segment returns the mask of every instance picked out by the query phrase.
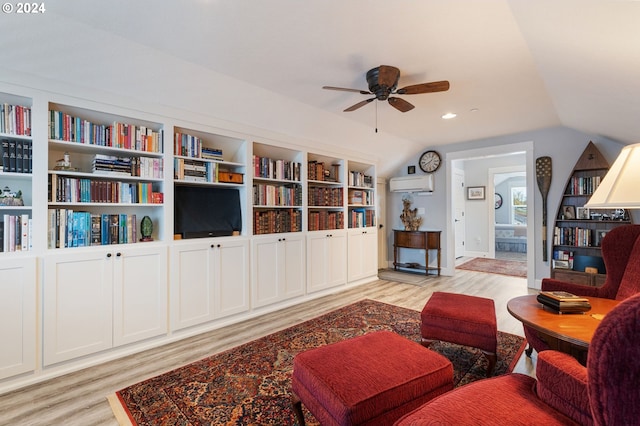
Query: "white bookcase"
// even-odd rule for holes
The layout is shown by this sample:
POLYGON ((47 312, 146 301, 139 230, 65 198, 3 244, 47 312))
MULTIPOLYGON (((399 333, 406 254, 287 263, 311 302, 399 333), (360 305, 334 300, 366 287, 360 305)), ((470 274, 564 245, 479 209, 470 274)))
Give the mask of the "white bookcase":
MULTIPOLYGON (((375 164, 315 148, 311 152, 294 142, 212 126, 201 116, 153 105, 126 107, 98 93, 93 100, 0 83, 0 105, 20 106, 21 114, 30 118, 31 135, 9 129, 0 133, 0 140, 24 147, 29 147, 29 169, 0 171, 0 188, 21 194, 23 205, 0 205, 0 219, 13 215, 20 218, 14 229, 27 230, 26 242, 0 252, 0 320, 0 338, 10 350, 0 353, 0 393, 103 362, 328 294, 343 286, 354 286, 377 278, 375 239, 376 228, 365 212, 375 212, 375 164), (187 235, 179 232, 175 206, 183 188, 198 188, 208 191, 233 190, 239 195, 240 227, 233 235, 187 235), (152 234, 143 242, 142 218, 151 219, 152 234)), ((221 208, 221 204, 195 203, 205 214, 221 208)))

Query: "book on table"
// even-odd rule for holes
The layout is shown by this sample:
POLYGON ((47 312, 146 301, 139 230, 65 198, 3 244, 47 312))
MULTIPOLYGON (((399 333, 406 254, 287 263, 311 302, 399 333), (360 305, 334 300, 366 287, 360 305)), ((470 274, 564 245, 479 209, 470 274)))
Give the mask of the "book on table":
POLYGON ((587 298, 562 291, 541 291, 537 297, 537 301, 543 305, 559 313, 580 313, 590 311, 591 306, 587 298))

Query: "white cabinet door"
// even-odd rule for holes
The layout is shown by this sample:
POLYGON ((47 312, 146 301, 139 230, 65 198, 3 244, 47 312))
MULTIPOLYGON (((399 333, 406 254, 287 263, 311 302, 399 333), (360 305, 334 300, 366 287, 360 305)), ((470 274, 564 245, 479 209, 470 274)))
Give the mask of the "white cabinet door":
POLYGON ((305 291, 305 252, 306 254, 304 236, 301 235, 289 234, 282 242, 280 246, 281 251, 284 256, 284 271, 281 282, 282 298, 287 299, 298 296, 303 295, 305 291))
POLYGON ((69 252, 47 255, 44 260, 43 303, 43 365, 49 365, 108 349, 112 347, 113 263, 114 257, 112 252, 102 249, 89 249, 73 253, 69 252))
POLYGON ((377 276, 378 272, 378 243, 377 228, 367 228, 365 233, 363 234, 362 241, 363 246, 362 248, 364 255, 362 259, 363 263, 362 271, 363 273, 363 277, 370 277, 377 276))
POLYGON ((347 271, 347 243, 346 232, 334 230, 314 233, 310 233, 307 238, 307 287, 309 292, 312 292, 341 285, 346 283, 347 271))
POLYGON ((213 241, 209 240, 177 244, 171 248, 171 329, 176 330, 204 323, 225 316, 247 311, 249 307, 249 284, 248 280, 249 246, 247 239, 232 238, 213 241))
POLYGON ((222 317, 247 311, 249 307, 249 242, 245 239, 227 239, 216 242, 214 250, 215 271, 216 317, 222 317))
POLYGON ((252 246, 252 305, 256 307, 264 306, 278 301, 280 297, 279 286, 279 276, 278 271, 284 268, 279 263, 284 264, 283 256, 279 254, 279 249, 282 241, 282 237, 255 237, 252 246))
POLYGON ((304 294, 305 286, 305 249, 304 236, 293 234, 281 234, 281 235, 253 238, 252 257, 253 261, 252 268, 252 304, 256 307, 264 306, 304 294))
POLYGON ((215 318, 215 293, 212 285, 213 277, 213 264, 211 260, 211 243, 199 241, 191 243, 175 245, 171 249, 171 281, 170 286, 171 316, 171 329, 176 330, 210 321, 215 318))
POLYGON ((12 376, 35 370, 36 353, 36 257, 26 257, 0 260, 0 341, 2 345, 0 352, 0 380, 12 376))
POLYGON ((113 265, 114 269, 114 311, 113 326, 114 346, 126 344, 161 335, 167 333, 167 276, 168 272, 167 263, 167 246, 136 244, 136 246, 114 251, 113 265))
POLYGON ((376 228, 371 227, 369 228, 360 228, 350 230, 348 236, 348 281, 350 282, 365 278, 371 277, 377 275, 377 233, 376 228))

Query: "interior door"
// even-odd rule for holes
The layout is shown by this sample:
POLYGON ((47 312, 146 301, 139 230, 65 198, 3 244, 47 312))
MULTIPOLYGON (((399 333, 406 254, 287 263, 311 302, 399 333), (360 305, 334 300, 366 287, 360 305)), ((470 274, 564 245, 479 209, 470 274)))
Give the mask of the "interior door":
POLYGON ((454 222, 455 244, 455 258, 459 258, 465 255, 465 209, 465 197, 464 174, 463 170, 455 169, 453 175, 453 184, 454 222))
POLYGON ((378 269, 387 269, 389 261, 388 259, 387 236, 387 232, 385 228, 386 214, 386 179, 379 178, 377 184, 376 192, 377 204, 377 210, 378 242, 378 269))

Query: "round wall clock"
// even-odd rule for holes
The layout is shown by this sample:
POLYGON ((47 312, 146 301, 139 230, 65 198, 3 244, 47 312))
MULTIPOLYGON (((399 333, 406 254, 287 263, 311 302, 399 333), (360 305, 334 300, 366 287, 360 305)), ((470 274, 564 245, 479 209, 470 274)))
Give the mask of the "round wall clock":
POLYGON ((441 163, 441 159, 440 154, 433 150, 430 150, 425 152, 420 156, 419 161, 419 166, 424 172, 431 173, 435 172, 439 167, 441 163))
POLYGON ((497 193, 494 194, 495 209, 499 209, 502 205, 503 201, 503 199, 501 195, 497 193))

